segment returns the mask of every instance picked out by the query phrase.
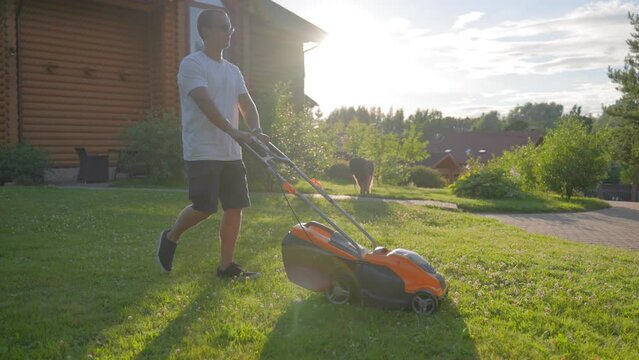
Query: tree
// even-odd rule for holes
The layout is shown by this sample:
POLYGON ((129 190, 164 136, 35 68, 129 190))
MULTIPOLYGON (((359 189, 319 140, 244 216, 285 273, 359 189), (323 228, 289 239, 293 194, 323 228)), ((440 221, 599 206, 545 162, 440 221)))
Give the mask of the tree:
POLYGON ((595 188, 598 182, 606 176, 610 160, 607 150, 605 132, 590 133, 586 126, 577 117, 569 116, 561 120, 556 128, 549 131, 539 152, 537 160, 536 174, 542 188, 557 192, 564 198, 570 199, 577 191, 586 191, 595 188))
POLYGON ((342 137, 343 150, 347 155, 354 157, 363 157, 367 151, 368 144, 372 142, 379 135, 377 130, 371 125, 355 120, 350 122, 343 130, 342 137))
POLYGON ((519 186, 523 191, 533 191, 538 187, 538 183, 536 171, 537 157, 538 157, 539 149, 533 142, 529 142, 527 145, 521 146, 509 151, 505 151, 501 156, 490 161, 495 164, 494 165, 503 169, 519 186))
POLYGON ((554 127, 557 122, 561 117, 563 113, 563 105, 552 102, 550 103, 532 103, 528 102, 522 106, 518 105, 512 110, 509 113, 506 119, 509 129, 513 127, 518 130, 522 128, 521 122, 527 123, 527 128, 544 131, 547 129, 554 127))
POLYGON ((375 177, 377 182, 384 182, 392 184, 400 184, 408 181, 409 173, 409 164, 425 159, 428 155, 426 150, 427 142, 420 139, 420 134, 414 125, 410 125, 401 136, 393 132, 385 134, 375 126, 357 121, 353 121, 346 126, 341 133, 343 149, 347 156, 354 157, 364 157, 374 162, 375 166, 375 177))
POLYGON ((389 133, 402 134, 405 129, 404 113, 403 109, 399 109, 395 111, 391 108, 381 123, 381 130, 385 133, 389 133))
POLYGON ((329 125, 314 118, 309 108, 295 111, 292 100, 292 94, 288 88, 278 86, 276 99, 275 114, 271 128, 272 141, 304 171, 313 176, 323 173, 330 164, 335 155, 334 141, 330 139, 331 132, 323 128, 329 125))
POLYGON ((608 68, 608 76, 617 85, 617 89, 622 93, 622 97, 614 104, 604 109, 605 113, 611 120, 613 127, 613 142, 615 150, 615 157, 624 164, 621 176, 624 182, 639 184, 639 15, 628 13, 629 19, 635 29, 627 43, 629 47, 629 53, 625 59, 623 69, 608 68))
POLYGON ((575 105, 573 105, 573 106, 568 115, 568 116, 572 116, 574 117, 580 121, 587 127, 589 131, 591 131, 594 123, 593 118, 590 116, 582 115, 581 110, 582 110, 581 106, 575 105))
POLYGON ((487 132, 491 131, 494 132, 501 131, 502 127, 502 122, 499 113, 496 111, 492 111, 484 114, 473 124, 472 129, 474 131, 482 131, 487 132))
POLYGON ((438 134, 456 131, 469 131, 471 130, 474 119, 468 118, 443 117, 441 111, 435 109, 425 110, 417 109, 415 113, 407 118, 407 124, 414 124, 422 139, 427 140, 425 139, 431 140, 436 139, 438 134))

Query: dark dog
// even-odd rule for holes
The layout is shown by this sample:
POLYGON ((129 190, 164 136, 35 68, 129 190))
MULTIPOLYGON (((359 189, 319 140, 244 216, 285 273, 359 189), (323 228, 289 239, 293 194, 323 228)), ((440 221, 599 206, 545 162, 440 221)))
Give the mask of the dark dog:
POLYGON ((374 165, 372 161, 360 157, 356 157, 349 161, 349 167, 353 177, 357 185, 360 189, 360 195, 369 195, 372 187, 374 171, 374 165))

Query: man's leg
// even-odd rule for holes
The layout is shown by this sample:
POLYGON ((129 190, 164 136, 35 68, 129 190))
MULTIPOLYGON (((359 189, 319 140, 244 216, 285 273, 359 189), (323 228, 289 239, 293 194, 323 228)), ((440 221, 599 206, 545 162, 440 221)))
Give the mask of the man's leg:
POLYGON ((232 208, 224 211, 220 225, 219 234, 221 249, 220 256, 220 269, 226 269, 233 261, 235 245, 238 239, 241 226, 242 216, 242 208, 232 208))
POLYGON ((217 271, 217 276, 224 278, 232 278, 253 279, 260 276, 259 272, 246 271, 233 261, 235 246, 238 239, 242 220, 242 208, 230 208, 225 210, 220 225, 219 235, 221 247, 220 258, 220 265, 217 271))
POLYGON ((174 243, 178 243, 181 235, 187 230, 192 227, 196 225, 210 216, 210 213, 200 211, 193 209, 191 205, 189 205, 182 210, 173 226, 167 234, 167 238, 174 243))
POLYGON ((246 172, 242 161, 230 161, 225 163, 221 178, 221 187, 224 191, 220 192, 220 199, 224 213, 220 225, 219 235, 221 247, 220 256, 220 266, 217 271, 217 276, 224 278, 255 278, 261 275, 257 272, 252 272, 244 270, 237 264, 233 262, 235 246, 238 239, 242 220, 242 208, 250 206, 250 202, 246 178, 246 172))
POLYGON ((217 210, 219 184, 220 164, 214 161, 198 161, 194 162, 186 162, 186 170, 189 180, 189 198, 193 204, 184 208, 179 215, 172 228, 163 231, 160 236, 158 247, 157 259, 162 271, 166 272, 170 272, 172 268, 172 263, 176 248, 181 235, 187 230, 204 220, 217 210))

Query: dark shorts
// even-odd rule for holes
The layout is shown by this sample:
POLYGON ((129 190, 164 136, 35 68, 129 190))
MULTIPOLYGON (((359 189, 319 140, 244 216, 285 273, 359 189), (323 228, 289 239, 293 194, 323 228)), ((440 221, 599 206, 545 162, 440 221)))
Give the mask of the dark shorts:
POLYGON ((186 173, 188 177, 189 185, 189 198, 193 203, 192 208, 199 211, 210 213, 216 213, 219 200, 221 202, 223 210, 249 207, 250 205, 246 176, 246 170, 242 160, 230 161, 203 160, 201 161, 186 161, 186 173))

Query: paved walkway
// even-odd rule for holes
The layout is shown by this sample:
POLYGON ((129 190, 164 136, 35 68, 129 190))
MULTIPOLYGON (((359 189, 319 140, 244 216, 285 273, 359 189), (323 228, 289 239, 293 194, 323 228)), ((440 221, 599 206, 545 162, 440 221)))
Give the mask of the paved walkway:
MULTIPOLYGON (((417 205, 435 207, 451 210, 458 210, 457 204, 432 200, 420 200, 398 199, 393 199, 370 197, 360 197, 345 195, 331 195, 332 198, 336 200, 351 200, 364 201, 379 202, 398 203, 412 205, 417 205)), ((316 198, 322 198, 322 194, 306 194, 316 198)))
POLYGON ((484 216, 498 219, 506 223, 517 226, 530 232, 555 236, 574 241, 591 244, 598 244, 622 247, 639 251, 639 203, 609 201, 611 208, 596 211, 569 213, 539 214, 482 214, 484 216))

